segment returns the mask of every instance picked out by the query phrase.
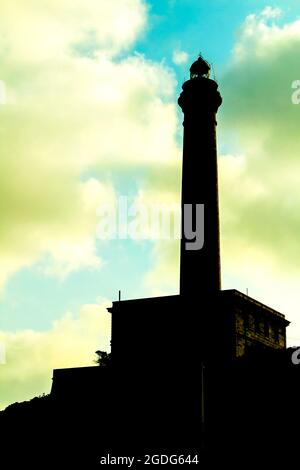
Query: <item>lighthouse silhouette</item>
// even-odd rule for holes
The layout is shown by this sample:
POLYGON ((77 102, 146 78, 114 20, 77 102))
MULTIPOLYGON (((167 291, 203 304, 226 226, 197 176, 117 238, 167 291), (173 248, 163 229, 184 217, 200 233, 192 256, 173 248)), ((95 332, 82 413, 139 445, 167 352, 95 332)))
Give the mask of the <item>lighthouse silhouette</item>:
POLYGON ((203 226, 203 246, 190 244, 183 229, 181 244, 180 275, 180 294, 189 297, 198 296, 200 291, 216 293, 221 287, 220 252, 218 188, 217 153, 216 136, 216 113, 222 101, 216 82, 209 78, 210 65, 200 56, 197 61, 193 63, 190 69, 191 78, 184 83, 182 92, 179 98, 178 103, 184 114, 184 130, 182 176, 182 225, 184 230, 188 216, 187 209, 191 209, 193 217, 197 215, 197 206, 203 205, 204 217, 202 221, 203 226))
POLYGON ((89 398, 92 389, 94 396, 105 396, 111 446, 128 452, 161 450, 196 449, 205 445, 206 439, 212 429, 219 429, 231 397, 224 398, 225 390, 235 390, 233 379, 229 388, 223 385, 229 381, 228 366, 240 358, 247 357, 264 350, 278 351, 286 349, 286 328, 289 323, 281 313, 234 289, 221 290, 220 245, 216 121, 217 112, 222 102, 217 83, 209 77, 210 65, 200 56, 190 67, 190 79, 183 84, 178 103, 184 113, 184 118, 181 207, 182 211, 182 231, 180 265, 180 290, 178 295, 115 301, 108 310, 112 316, 111 343, 111 364, 109 368, 94 367, 75 369, 54 370, 51 396, 63 402, 68 390, 72 389, 72 397, 89 398), (192 222, 194 226, 194 241, 184 228, 192 222), (202 236, 197 240, 199 216, 202 236), (221 400, 219 390, 224 394, 221 400))
POLYGON ((146 432, 145 442, 163 446, 169 443, 197 447, 209 424, 210 383, 216 384, 215 378, 210 381, 211 371, 219 370, 220 362, 227 363, 254 350, 265 349, 284 349, 286 345, 286 327, 289 323, 282 314, 235 290, 221 290, 220 245, 216 121, 217 112, 222 102, 217 83, 209 77, 211 67, 201 56, 190 66, 190 79, 184 83, 178 101, 184 115, 181 203, 182 213, 182 232, 180 262, 180 291, 178 295, 140 299, 116 301, 109 310, 112 314, 112 364, 124 383, 135 384, 126 395, 126 401, 131 404, 132 410, 143 409, 141 417, 134 413, 138 423, 137 428, 144 429, 147 421, 155 430, 155 439, 146 432), (187 235, 184 229, 187 222, 196 221, 197 215, 201 214, 203 241, 200 246, 187 235), (268 325, 261 330, 252 326, 256 323, 268 325))

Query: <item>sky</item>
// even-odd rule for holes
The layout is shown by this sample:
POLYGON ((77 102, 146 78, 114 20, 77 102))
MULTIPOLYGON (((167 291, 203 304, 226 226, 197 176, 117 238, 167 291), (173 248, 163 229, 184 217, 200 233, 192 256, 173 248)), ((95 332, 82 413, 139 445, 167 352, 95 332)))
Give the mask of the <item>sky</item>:
POLYGON ((291 322, 288 332, 289 345, 300 344, 300 321, 298 295, 300 280, 300 151, 300 106, 292 103, 292 83, 300 78, 300 6, 298 1, 176 0, 84 0, 2 0, 0 28, 0 342, 6 354, 0 365, 0 409, 15 401, 22 401, 50 391, 53 368, 92 365, 97 349, 109 350, 110 316, 106 310, 121 289, 123 299, 177 293, 179 280, 179 248, 177 240, 101 240, 97 235, 100 207, 115 207, 120 196, 128 196, 132 202, 174 204, 179 203, 182 136, 182 117, 176 103, 182 84, 188 78, 190 65, 201 52, 211 64, 224 100, 218 115, 218 132, 222 273, 222 287, 237 289, 284 313, 291 322))

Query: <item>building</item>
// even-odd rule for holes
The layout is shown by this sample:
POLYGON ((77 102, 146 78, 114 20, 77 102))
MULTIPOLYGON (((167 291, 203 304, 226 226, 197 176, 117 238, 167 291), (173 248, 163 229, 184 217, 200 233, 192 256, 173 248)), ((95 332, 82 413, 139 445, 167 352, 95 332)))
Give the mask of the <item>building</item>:
POLYGON ((235 290, 221 291, 222 299, 222 307, 224 315, 229 317, 232 329, 232 341, 231 345, 232 355, 236 357, 240 357, 246 354, 250 354, 254 351, 259 351, 263 349, 271 349, 278 350, 286 348, 286 328, 289 324, 284 315, 252 298, 235 290))

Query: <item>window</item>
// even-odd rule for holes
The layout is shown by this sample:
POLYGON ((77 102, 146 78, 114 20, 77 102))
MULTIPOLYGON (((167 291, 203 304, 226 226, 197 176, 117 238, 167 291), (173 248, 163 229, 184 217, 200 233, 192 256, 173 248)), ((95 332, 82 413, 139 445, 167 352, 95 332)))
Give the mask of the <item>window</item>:
POLYGON ((269 324, 267 320, 265 320, 264 325, 264 333, 265 337, 269 337, 269 324))
POLYGON ((260 333, 260 322, 258 317, 256 315, 255 318, 255 331, 256 333, 260 333))
POLYGON ((250 329, 254 330, 255 328, 255 322, 254 318, 252 314, 249 314, 248 321, 249 325, 248 325, 250 329))
POLYGON ((274 339, 277 343, 279 340, 279 330, 277 325, 274 325, 273 329, 274 333, 274 339))

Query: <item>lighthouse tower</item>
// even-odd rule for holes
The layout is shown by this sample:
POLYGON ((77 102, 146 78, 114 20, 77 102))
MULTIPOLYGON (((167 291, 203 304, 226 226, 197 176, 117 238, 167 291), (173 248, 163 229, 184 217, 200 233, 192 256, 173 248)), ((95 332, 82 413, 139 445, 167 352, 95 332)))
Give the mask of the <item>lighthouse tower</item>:
POLYGON ((178 103, 184 114, 184 134, 182 180, 182 207, 183 235, 181 243, 180 280, 180 294, 190 299, 204 293, 216 294, 221 289, 219 226, 218 187, 216 138, 216 113, 222 102, 217 83, 209 78, 210 67, 206 61, 200 57, 192 65, 190 69, 190 79, 183 84, 183 90, 179 98, 178 103), (185 229, 190 226, 192 219, 195 230, 203 233, 196 233, 195 241, 191 243, 190 236, 185 229))

